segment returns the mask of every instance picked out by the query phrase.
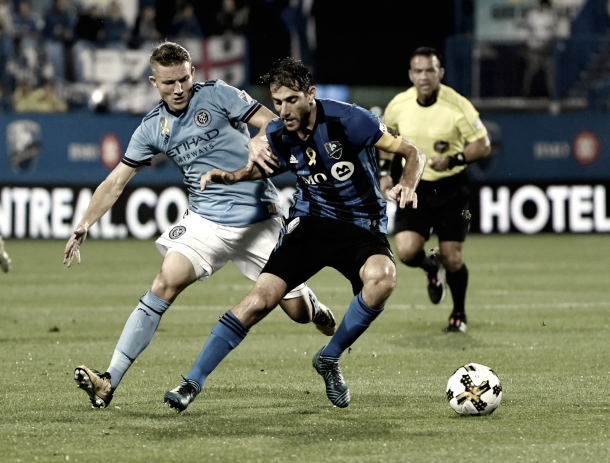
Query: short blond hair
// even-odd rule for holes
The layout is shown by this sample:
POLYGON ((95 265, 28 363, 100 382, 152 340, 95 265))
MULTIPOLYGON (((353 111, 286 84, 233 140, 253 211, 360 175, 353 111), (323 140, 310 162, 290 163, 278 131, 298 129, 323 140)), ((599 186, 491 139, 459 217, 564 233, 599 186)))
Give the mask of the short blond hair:
POLYGON ((168 67, 188 62, 190 66, 192 64, 190 53, 182 46, 176 43, 166 41, 159 44, 154 47, 150 57, 150 65, 152 69, 158 65, 165 67, 168 67))

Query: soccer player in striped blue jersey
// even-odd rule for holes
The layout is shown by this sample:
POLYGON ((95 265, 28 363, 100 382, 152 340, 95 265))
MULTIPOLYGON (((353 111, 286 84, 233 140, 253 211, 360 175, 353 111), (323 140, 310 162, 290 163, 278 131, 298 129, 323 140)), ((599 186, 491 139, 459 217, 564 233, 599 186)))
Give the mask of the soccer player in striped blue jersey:
MULTIPOLYGON (((283 225, 283 220, 276 191, 268 179, 228 186, 215 184, 212 195, 200 192, 199 184, 201 176, 215 168, 234 170, 247 163, 249 150, 253 156, 260 150, 267 151, 268 144, 258 139, 250 140, 247 123, 263 132, 274 115, 247 94, 219 80, 193 84, 194 71, 188 51, 176 43, 164 42, 154 48, 150 61, 153 74, 149 80, 158 90, 162 99, 158 106, 145 116, 133 135, 122 161, 97 189, 85 214, 66 246, 64 262, 69 268, 75 256, 80 264, 80 249, 90 227, 111 208, 131 178, 159 152, 163 152, 181 168, 189 194, 189 208, 180 222, 162 234, 155 244, 165 257, 160 272, 127 321, 107 371, 102 374, 83 365, 75 369, 75 381, 88 394, 93 407, 104 408, 110 403, 115 389, 132 363, 151 341, 163 314, 182 291, 197 280, 205 280, 231 260, 248 279, 256 280, 274 247, 283 225)), ((330 310, 316 300, 315 294, 300 281, 279 303, 291 318, 300 323, 313 322, 325 335, 332 335, 335 331, 335 322, 330 310)), ((215 329, 209 339, 210 343, 224 348, 231 348, 215 329)), ((229 325, 235 324, 234 316, 228 312, 222 320, 229 325)))
MULTIPOLYGON (((217 183, 228 184, 265 178, 287 170, 297 174, 297 189, 289 220, 275 248, 254 287, 244 300, 231 310, 238 322, 222 332, 234 348, 242 341, 252 326, 266 316, 295 282, 311 277, 325 267, 335 268, 350 281, 355 296, 336 332, 328 343, 313 357, 313 366, 325 380, 327 396, 336 407, 348 407, 351 394, 343 378, 338 364, 341 354, 350 347, 380 314, 396 283, 396 268, 386 235, 387 217, 379 186, 379 174, 375 148, 402 156, 406 162, 401 180, 389 193, 403 209, 408 202, 417 207, 416 187, 424 169, 425 155, 407 140, 390 133, 377 117, 363 108, 325 99, 316 99, 311 73, 300 61, 288 58, 276 62, 262 81, 269 86, 274 106, 280 117, 267 124, 265 137, 272 149, 272 154, 263 151, 251 156, 249 164, 233 173, 216 169, 205 174, 201 180, 201 189, 205 190, 217 183)), ((194 366, 211 372, 228 353, 207 342, 194 366)), ((188 405, 195 396, 184 396, 176 389, 166 394, 166 398, 180 396, 182 405, 188 405)))

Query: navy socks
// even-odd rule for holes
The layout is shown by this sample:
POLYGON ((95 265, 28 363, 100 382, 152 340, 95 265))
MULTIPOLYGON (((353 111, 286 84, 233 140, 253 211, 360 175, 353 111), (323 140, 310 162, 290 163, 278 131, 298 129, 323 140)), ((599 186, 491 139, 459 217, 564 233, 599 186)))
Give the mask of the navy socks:
POLYGON ((368 306, 362 298, 361 291, 351 302, 345 315, 336 332, 328 343, 324 348, 320 355, 339 358, 343 352, 355 342, 358 338, 371 324, 381 313, 383 309, 376 310, 368 306))

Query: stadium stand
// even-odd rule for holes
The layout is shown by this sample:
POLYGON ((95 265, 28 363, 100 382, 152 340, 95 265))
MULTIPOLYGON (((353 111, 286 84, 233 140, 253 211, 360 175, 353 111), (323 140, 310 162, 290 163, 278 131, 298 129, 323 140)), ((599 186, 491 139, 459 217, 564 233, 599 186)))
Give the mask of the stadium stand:
MULTIPOLYGON (((274 58, 288 54, 300 58, 311 67, 318 81, 325 84, 369 85, 378 80, 380 90, 372 89, 370 94, 383 93, 383 86, 400 85, 403 79, 373 72, 351 72, 365 39, 352 38, 345 42, 332 19, 349 2, 339 1, 331 5, 319 1, 213 0, 205 9, 199 3, 141 0, 0 0, 0 109, 9 111, 13 108, 12 97, 26 80, 34 91, 46 82, 53 82, 55 95, 66 103, 69 111, 106 111, 145 113, 157 99, 154 92, 142 78, 147 72, 147 56, 152 44, 166 37, 185 42, 193 52, 198 79, 221 78, 238 87, 256 86, 260 69, 267 67, 274 58), (343 49, 341 66, 334 65, 336 56, 327 49, 317 50, 317 42, 326 43, 335 33, 338 45, 353 44, 354 50, 343 49)), ((554 88, 549 93, 548 84, 540 72, 533 76, 530 95, 524 95, 523 77, 526 70, 526 16, 538 2, 491 2, 488 11, 469 0, 457 0, 453 2, 437 2, 443 7, 449 22, 443 20, 440 49, 444 54, 448 85, 475 101, 481 109, 545 110, 551 102, 558 101, 564 109, 607 111, 610 105, 610 23, 605 0, 574 0, 551 3, 557 22, 552 48, 554 67, 554 88)), ((398 18, 409 9, 400 2, 390 2, 398 18)), ((358 17, 358 12, 345 10, 346 22, 358 17)), ((405 44, 422 45, 412 37, 405 37, 405 44)), ((426 6, 418 6, 412 14, 425 13, 426 6)), ((428 36, 437 35, 439 27, 430 29, 428 36)), ((371 24, 378 13, 371 11, 371 24)))

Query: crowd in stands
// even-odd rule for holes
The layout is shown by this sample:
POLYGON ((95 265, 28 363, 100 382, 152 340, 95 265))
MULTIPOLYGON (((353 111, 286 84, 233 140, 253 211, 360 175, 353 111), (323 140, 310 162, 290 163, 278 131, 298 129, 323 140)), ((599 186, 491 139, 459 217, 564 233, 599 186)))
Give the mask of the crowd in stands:
POLYGON ((201 39, 210 34, 223 35, 230 41, 232 34, 239 33, 247 22, 248 7, 243 5, 238 8, 234 0, 218 0, 217 20, 205 30, 195 14, 195 5, 187 0, 171 1, 173 13, 170 18, 159 18, 159 1, 150 0, 0 0, 0 112, 55 112, 68 110, 71 105, 68 88, 83 81, 82 64, 79 53, 83 50, 150 50, 155 43, 166 38, 170 40, 201 39), (126 6, 133 6, 137 11, 131 21, 126 18, 122 9, 126 6), (34 11, 37 6, 40 12, 34 11))

